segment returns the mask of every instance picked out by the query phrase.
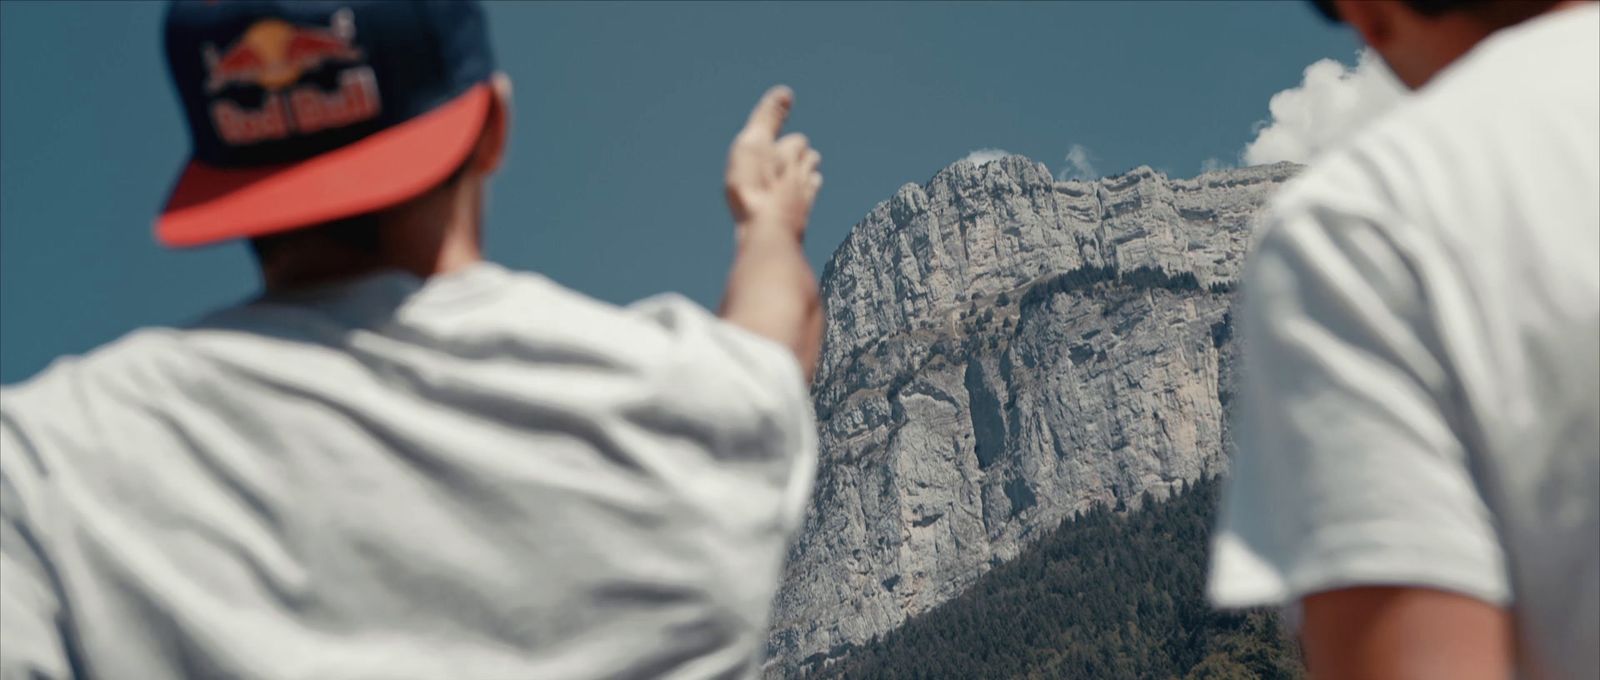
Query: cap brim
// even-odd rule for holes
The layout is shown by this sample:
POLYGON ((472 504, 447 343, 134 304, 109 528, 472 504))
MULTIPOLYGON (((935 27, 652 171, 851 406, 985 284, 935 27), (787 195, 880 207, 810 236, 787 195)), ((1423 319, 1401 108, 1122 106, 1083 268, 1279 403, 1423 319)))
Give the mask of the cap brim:
POLYGON ((240 169, 218 168, 191 161, 183 172, 154 228, 158 241, 170 247, 198 246, 225 240, 266 235, 383 209, 414 198, 443 181, 464 162, 482 132, 493 93, 488 83, 475 86, 432 111, 369 136, 357 142, 299 162, 268 167, 240 169))

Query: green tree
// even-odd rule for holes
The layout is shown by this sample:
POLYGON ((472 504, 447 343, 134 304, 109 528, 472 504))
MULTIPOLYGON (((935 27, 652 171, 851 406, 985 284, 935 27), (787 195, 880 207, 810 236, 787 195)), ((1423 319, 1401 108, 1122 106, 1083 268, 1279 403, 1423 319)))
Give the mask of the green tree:
POLYGON ((1049 532, 1013 560, 995 568, 954 599, 859 648, 835 650, 833 665, 811 664, 822 678, 1162 678, 1190 680, 1303 680, 1297 650, 1270 613, 1213 612, 1204 601, 1201 588, 1205 574, 1207 538, 1217 497, 1217 482, 1209 478, 1187 486, 1166 502, 1147 501, 1140 510, 1121 515, 1103 506, 1077 516, 1049 532))

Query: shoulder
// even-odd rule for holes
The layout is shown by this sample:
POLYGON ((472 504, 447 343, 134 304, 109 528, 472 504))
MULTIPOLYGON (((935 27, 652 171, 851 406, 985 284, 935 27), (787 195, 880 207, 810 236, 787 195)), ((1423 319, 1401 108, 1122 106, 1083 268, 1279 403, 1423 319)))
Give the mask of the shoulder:
POLYGON ((626 308, 572 290, 536 273, 515 270, 484 262, 467 271, 432 279, 398 311, 402 322, 428 327, 443 326, 460 333, 512 332, 530 340, 592 344, 598 347, 647 344, 653 339, 654 326, 628 313, 626 308))
POLYGON ((437 340, 477 355, 500 356, 517 355, 531 360, 565 362, 618 377, 628 375, 668 384, 668 390, 747 379, 779 385, 786 390, 803 384, 797 362, 784 347, 727 323, 701 306, 678 294, 659 295, 628 305, 616 305, 564 287, 540 275, 485 264, 473 270, 468 276, 432 282, 402 312, 404 324, 421 329, 437 340))
POLYGON ((3 388, 6 397, 4 407, 9 413, 16 407, 67 397, 72 392, 93 391, 98 396, 113 396, 125 390, 134 389, 158 379, 162 369, 171 366, 184 355, 184 330, 167 327, 150 327, 135 330, 109 343, 82 355, 71 355, 58 358, 37 374, 23 381, 3 388))
POLYGON ((86 354, 59 358, 38 374, 21 383, 0 387, 0 421, 4 422, 9 444, 25 443, 28 448, 55 451, 92 451, 103 445, 101 434, 107 423, 158 410, 165 395, 181 394, 181 367, 185 361, 184 332, 173 328, 141 328, 86 354))
POLYGON ((1513 242, 1528 228, 1552 229, 1575 205, 1592 205, 1593 178, 1600 141, 1600 62, 1599 11, 1594 7, 1564 11, 1496 34, 1339 147, 1324 154, 1273 198, 1257 236, 1258 251, 1353 228, 1430 252, 1439 251, 1470 258, 1488 257, 1486 244, 1513 242))
POLYGON ((1600 110, 1600 8, 1588 7, 1560 12, 1496 33, 1350 139, 1347 144, 1326 154, 1284 190, 1273 205, 1276 211, 1325 208, 1333 202, 1341 209, 1386 208, 1424 222, 1446 215, 1490 208, 1492 202, 1503 202, 1513 187, 1542 179, 1561 184, 1564 162, 1585 153, 1592 157, 1596 133, 1595 119, 1600 110), (1359 193, 1368 204, 1352 203, 1359 193))
MULTIPOLYGON (((567 387, 588 389, 603 383, 631 395, 616 404, 616 414, 642 436, 655 438, 664 451, 692 441, 702 463, 718 470, 730 459, 758 465, 735 475, 745 485, 753 474, 780 485, 808 467, 815 456, 815 438, 807 385, 796 359, 786 347, 726 322, 698 304, 678 294, 657 295, 626 306, 614 305, 565 289, 535 275, 518 276, 525 290, 506 298, 515 306, 538 309, 540 319, 522 326, 537 342, 560 350, 531 356, 579 362, 567 376, 567 387)), ((705 476, 697 483, 702 489, 714 484, 705 476)), ((795 512, 804 499, 803 492, 790 510, 795 512)))
POLYGON ((697 304, 678 294, 664 294, 645 299, 627 307, 625 313, 637 322, 650 327, 676 356, 747 371, 760 379, 771 381, 785 392, 805 386, 797 360, 790 350, 771 340, 724 321, 697 304))

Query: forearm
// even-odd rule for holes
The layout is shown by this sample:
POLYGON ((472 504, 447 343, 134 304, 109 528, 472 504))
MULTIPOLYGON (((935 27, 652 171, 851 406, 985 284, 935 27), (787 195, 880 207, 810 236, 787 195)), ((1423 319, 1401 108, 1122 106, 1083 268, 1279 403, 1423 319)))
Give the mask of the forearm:
POLYGON ((728 281, 720 314, 726 321, 788 347, 796 356, 805 378, 809 381, 817 360, 821 339, 822 320, 817 282, 799 240, 793 233, 775 229, 745 229, 742 233, 728 281))

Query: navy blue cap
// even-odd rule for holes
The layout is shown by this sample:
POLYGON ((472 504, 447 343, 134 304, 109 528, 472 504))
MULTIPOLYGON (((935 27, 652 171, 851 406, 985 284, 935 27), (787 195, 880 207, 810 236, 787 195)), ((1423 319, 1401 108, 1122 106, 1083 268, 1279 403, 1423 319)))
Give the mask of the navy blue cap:
MULTIPOLYGON (((166 15, 165 54, 192 135, 192 161, 156 229, 161 241, 186 245, 297 227, 308 221, 333 219, 348 210, 323 206, 303 214, 253 220, 265 197, 207 216, 195 209, 250 188, 267 176, 262 173, 294 172, 298 167, 372 142, 376 147, 380 137, 402 142, 400 134, 385 134, 439 112, 476 89, 486 98, 486 82, 495 71, 482 8, 475 2, 453 0, 182 0, 172 3, 166 15), (166 223, 174 212, 186 211, 175 228, 166 223)), ((377 209, 397 193, 408 193, 418 181, 413 177, 372 176, 367 184, 404 183, 407 192, 374 185, 384 197, 351 200, 352 208, 377 209)), ((445 159, 417 159, 429 176, 447 176, 453 167, 435 168, 445 159)), ((476 106, 455 115, 463 117, 462 124, 482 125, 476 106)), ((298 194, 329 194, 327 184, 299 188, 298 194)), ((343 193, 366 193, 367 186, 341 186, 343 193)), ((453 155, 458 143, 433 155, 453 155)), ((293 195, 279 195, 273 200, 298 202, 293 195)))

